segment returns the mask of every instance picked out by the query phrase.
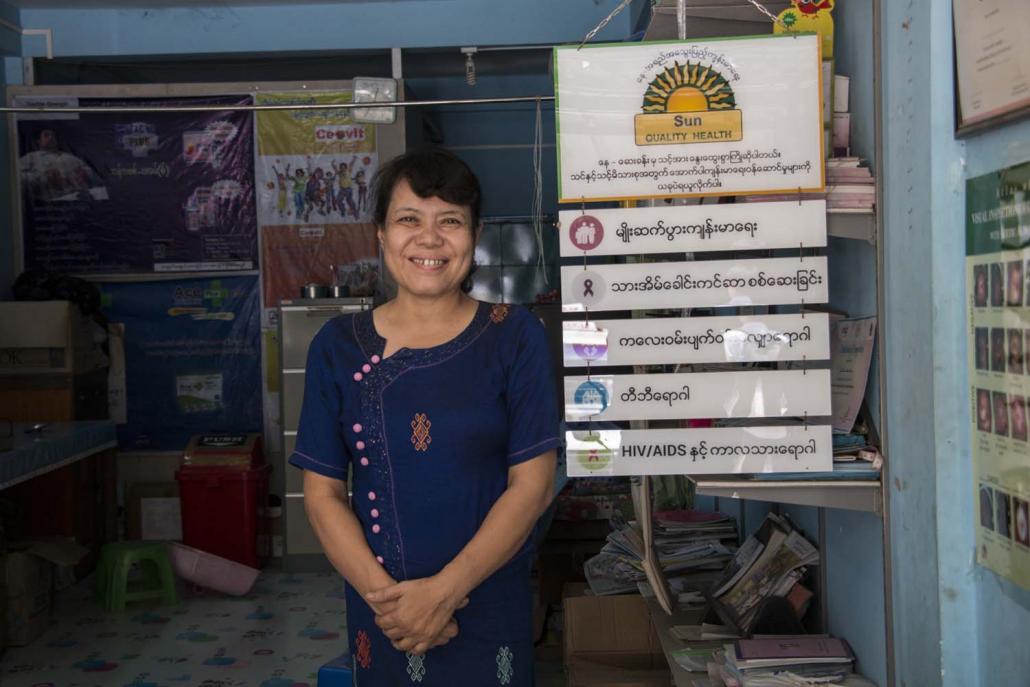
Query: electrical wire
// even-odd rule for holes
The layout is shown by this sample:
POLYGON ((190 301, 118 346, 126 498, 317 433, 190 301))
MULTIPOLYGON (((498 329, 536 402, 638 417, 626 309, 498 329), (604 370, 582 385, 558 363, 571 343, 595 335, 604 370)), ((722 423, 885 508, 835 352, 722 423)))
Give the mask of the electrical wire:
POLYGON ((545 287, 550 285, 545 259, 543 237, 543 190, 542 167, 543 132, 541 103, 539 98, 536 103, 535 118, 535 126, 533 146, 533 189, 532 206, 533 228, 538 250, 538 268, 544 274, 545 287))

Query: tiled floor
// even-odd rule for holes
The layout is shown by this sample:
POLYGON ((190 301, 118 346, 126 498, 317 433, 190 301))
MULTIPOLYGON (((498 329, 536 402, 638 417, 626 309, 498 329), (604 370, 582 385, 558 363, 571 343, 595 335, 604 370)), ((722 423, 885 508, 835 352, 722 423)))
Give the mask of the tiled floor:
MULTIPOLYGON (((346 650, 346 618, 339 577, 328 574, 290 574, 265 571, 247 596, 237 598, 202 590, 180 588, 180 600, 176 606, 131 605, 124 613, 108 613, 93 601, 90 579, 58 595, 55 621, 48 631, 28 647, 7 650, 0 660, 0 686, 17 687, 315 687, 318 668, 346 650)), ((566 684, 559 665, 551 661, 538 666, 538 686, 548 687, 566 684)))

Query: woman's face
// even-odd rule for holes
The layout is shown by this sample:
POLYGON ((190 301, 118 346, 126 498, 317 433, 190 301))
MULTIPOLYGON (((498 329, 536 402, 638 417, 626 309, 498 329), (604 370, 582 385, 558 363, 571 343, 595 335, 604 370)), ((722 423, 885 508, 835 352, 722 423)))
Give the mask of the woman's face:
POLYGON ((990 426, 990 413, 991 409, 989 396, 984 393, 978 393, 978 411, 980 424, 990 426))
POLYGON ((452 204, 437 197, 422 198, 413 192, 407 180, 401 179, 394 188, 386 215, 385 226, 378 231, 383 248, 385 265, 397 283, 399 290, 415 296, 433 298, 457 293, 471 266, 478 229, 471 226, 471 214, 468 207, 452 204))

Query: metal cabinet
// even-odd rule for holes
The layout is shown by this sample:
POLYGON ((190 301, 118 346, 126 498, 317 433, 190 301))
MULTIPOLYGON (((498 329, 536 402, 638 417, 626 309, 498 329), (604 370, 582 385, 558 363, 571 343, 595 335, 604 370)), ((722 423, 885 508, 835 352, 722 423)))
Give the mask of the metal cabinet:
POLYGON ((279 309, 279 329, 281 376, 281 413, 283 433, 281 466, 285 479, 283 546, 283 565, 286 570, 295 572, 326 570, 329 564, 307 519, 303 502, 303 473, 287 462, 295 447, 299 420, 303 402, 307 354, 311 341, 325 323, 337 315, 371 309, 372 298, 347 298, 343 299, 308 299, 283 302, 279 309))

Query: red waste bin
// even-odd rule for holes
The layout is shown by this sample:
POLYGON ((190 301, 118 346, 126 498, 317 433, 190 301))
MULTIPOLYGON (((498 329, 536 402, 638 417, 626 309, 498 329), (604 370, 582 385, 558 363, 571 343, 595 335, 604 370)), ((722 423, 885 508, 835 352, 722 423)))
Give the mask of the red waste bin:
POLYGON ((271 466, 266 465, 258 468, 245 469, 209 466, 186 466, 175 472, 180 491, 183 541, 186 545, 256 568, 261 568, 269 554, 269 527, 267 513, 268 484, 271 466))

